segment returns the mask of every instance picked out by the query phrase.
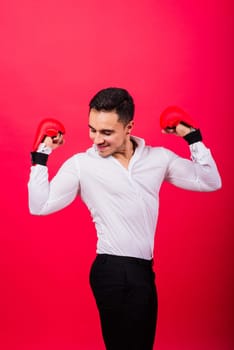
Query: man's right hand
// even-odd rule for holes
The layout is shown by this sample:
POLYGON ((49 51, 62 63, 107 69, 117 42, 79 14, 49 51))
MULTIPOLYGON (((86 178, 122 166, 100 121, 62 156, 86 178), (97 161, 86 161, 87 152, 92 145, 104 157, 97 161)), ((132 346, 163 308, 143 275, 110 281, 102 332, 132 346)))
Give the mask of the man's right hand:
POLYGON ((56 136, 52 137, 48 136, 46 136, 43 142, 47 148, 48 147, 51 148, 53 150, 62 145, 63 143, 64 145, 64 141, 63 134, 59 132, 56 136))
POLYGON ((62 145, 64 142, 63 136, 65 132, 65 129, 62 123, 55 119, 48 118, 41 121, 38 127, 35 137, 33 145, 33 149, 31 153, 31 157, 32 165, 40 164, 46 166, 48 158, 48 156, 51 152, 53 150, 62 145))
POLYGON ((57 120, 52 118, 48 118, 41 121, 37 129, 33 145, 33 152, 37 151, 40 144, 43 143, 48 147, 52 149, 54 149, 58 147, 63 144, 64 140, 63 141, 63 136, 65 133, 65 129, 63 124, 57 120))

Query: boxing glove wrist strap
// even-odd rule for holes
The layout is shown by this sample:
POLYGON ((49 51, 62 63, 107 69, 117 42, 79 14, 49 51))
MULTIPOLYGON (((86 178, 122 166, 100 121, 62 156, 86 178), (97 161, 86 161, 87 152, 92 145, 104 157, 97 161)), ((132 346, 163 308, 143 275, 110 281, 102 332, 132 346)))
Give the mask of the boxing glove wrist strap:
POLYGON ((202 141, 202 137, 201 133, 199 129, 197 129, 193 131, 183 137, 187 142, 190 145, 197 142, 202 141))
POLYGON ((38 164, 46 166, 48 158, 48 154, 36 152, 31 152, 31 159, 32 165, 34 165, 38 164))

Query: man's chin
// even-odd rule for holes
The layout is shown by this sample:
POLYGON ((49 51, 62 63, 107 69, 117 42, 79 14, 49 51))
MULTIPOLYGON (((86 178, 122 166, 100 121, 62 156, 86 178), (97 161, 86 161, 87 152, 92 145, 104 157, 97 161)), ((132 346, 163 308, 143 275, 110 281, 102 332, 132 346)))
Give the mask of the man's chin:
POLYGON ((98 149, 98 153, 101 157, 105 158, 111 155, 110 149, 109 152, 107 149, 103 149, 102 151, 102 149, 98 149))
POLYGON ((110 156, 112 154, 108 152, 101 152, 99 151, 98 153, 101 157, 106 158, 110 156))

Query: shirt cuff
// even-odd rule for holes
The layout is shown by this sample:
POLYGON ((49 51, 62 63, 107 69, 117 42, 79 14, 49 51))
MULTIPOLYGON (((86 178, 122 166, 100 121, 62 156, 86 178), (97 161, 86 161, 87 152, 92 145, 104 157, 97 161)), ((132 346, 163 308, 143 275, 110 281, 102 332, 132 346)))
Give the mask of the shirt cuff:
POLYGON ((194 129, 196 130, 192 131, 188 134, 183 137, 187 142, 190 145, 197 142, 202 141, 202 137, 201 133, 199 129, 194 129))

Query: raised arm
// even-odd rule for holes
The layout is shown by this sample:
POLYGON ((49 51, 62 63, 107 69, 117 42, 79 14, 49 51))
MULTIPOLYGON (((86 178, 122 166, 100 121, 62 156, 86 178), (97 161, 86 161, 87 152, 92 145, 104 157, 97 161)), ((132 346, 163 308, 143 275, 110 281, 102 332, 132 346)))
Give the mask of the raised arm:
POLYGON ((46 215, 57 211, 69 205, 75 198, 79 190, 79 170, 76 164, 74 156, 65 162, 51 182, 49 182, 47 163, 49 154, 55 149, 63 144, 63 138, 64 128, 61 132, 61 124, 55 120, 52 120, 52 129, 47 119, 46 121, 41 123, 37 131, 32 154, 32 165, 28 185, 29 207, 30 213, 36 215, 46 215))
POLYGON ((162 113, 160 120, 160 124, 164 133, 177 135, 184 138, 189 145, 191 153, 191 160, 186 159, 176 156, 171 151, 167 152, 168 160, 168 169, 165 180, 177 186, 188 190, 199 191, 214 191, 220 189, 222 184, 220 175, 215 162, 211 154, 210 150, 206 147, 202 141, 202 137, 199 129, 195 129, 192 124, 193 122, 189 116, 184 111, 177 107, 170 107, 162 113))

